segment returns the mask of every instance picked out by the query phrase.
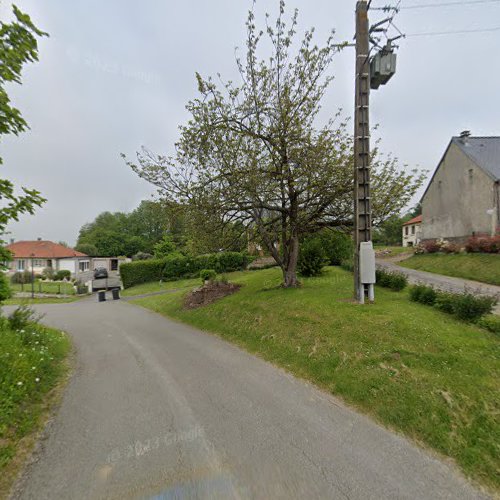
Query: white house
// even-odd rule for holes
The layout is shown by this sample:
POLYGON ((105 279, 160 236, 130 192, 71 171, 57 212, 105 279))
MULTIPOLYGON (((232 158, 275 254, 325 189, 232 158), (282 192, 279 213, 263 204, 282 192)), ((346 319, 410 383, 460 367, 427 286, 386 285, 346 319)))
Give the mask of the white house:
POLYGON ((403 224, 402 245, 404 247, 409 247, 416 246, 420 243, 421 239, 422 229, 422 214, 416 217, 403 224))
POLYGON ((85 254, 68 247, 49 241, 44 241, 40 239, 35 241, 24 241, 14 242, 6 246, 6 249, 10 251, 13 255, 13 260, 8 263, 8 272, 12 273, 26 271, 32 271, 37 274, 42 273, 46 268, 50 268, 55 272, 62 270, 66 270, 70 271, 73 278, 85 280, 93 270, 91 266, 91 258, 85 254))

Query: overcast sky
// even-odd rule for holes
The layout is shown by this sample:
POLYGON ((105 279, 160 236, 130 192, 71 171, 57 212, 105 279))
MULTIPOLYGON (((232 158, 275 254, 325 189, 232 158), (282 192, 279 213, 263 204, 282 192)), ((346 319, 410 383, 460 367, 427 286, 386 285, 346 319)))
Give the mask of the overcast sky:
MULTIPOLYGON (((220 73, 228 79, 237 79, 234 61, 234 48, 244 46, 246 12, 251 6, 251 0, 143 0, 18 0, 17 5, 31 15, 37 25, 51 35, 40 43, 40 62, 25 69, 23 86, 11 87, 10 94, 32 128, 20 137, 3 139, 0 147, 4 162, 1 175, 20 185, 38 188, 49 201, 32 217, 26 216, 9 228, 16 240, 42 238, 74 244, 80 227, 103 211, 130 211, 155 191, 124 165, 118 153, 132 155, 142 144, 158 153, 170 153, 178 134, 178 125, 186 121, 185 103, 196 95, 195 71, 205 75, 220 73)), ((383 149, 392 152, 407 164, 433 170, 452 136, 467 128, 475 135, 500 135, 500 68, 499 63, 500 31, 487 32, 447 36, 413 36, 399 42, 398 73, 389 84, 372 94, 372 124, 378 123, 383 149)), ((493 28, 500 27, 500 2, 491 1, 479 4, 402 10, 396 18, 397 26, 407 34, 493 28)), ((322 43, 330 29, 335 28, 339 41, 353 40, 355 0, 289 0, 287 6, 299 8, 300 33, 310 26, 316 26, 318 43, 322 43)), ((353 109, 353 49, 347 49, 335 59, 332 69, 335 79, 324 101, 324 117, 340 108, 350 115, 353 109)), ((276 13, 278 0, 257 0, 257 12, 276 13)), ((402 8, 425 3, 440 4, 451 0, 402 0, 402 8)), ((5 19, 11 7, 5 0, 0 7, 0 16, 5 19)), ((372 22, 382 19, 384 12, 371 11, 372 22)), ((387 5, 381 0, 373 0, 372 7, 387 5)))

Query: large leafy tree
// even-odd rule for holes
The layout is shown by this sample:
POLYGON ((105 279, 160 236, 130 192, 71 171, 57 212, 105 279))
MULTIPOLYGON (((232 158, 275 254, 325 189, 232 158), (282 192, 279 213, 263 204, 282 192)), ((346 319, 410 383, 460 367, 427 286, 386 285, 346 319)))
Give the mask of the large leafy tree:
POLYGON ((179 210, 156 201, 144 200, 135 210, 129 213, 115 212, 104 212, 98 215, 93 222, 85 224, 80 228, 76 249, 90 255, 107 256, 115 256, 124 255, 131 256, 139 252, 153 253, 155 246, 167 233, 177 249, 181 249, 185 238, 183 217, 179 210))
MULTIPOLYGON (((285 21, 285 2, 281 0, 279 15, 274 25, 266 23, 265 33, 256 27, 253 11, 249 13, 247 23, 246 58, 236 60, 241 82, 237 84, 197 76, 200 95, 186 105, 192 119, 181 129, 181 137, 174 157, 157 156, 144 149, 137 154, 137 162, 127 162, 139 175, 157 186, 160 194, 164 199, 187 206, 205 218, 207 228, 238 223, 244 228, 254 230, 282 270, 284 287, 292 287, 298 284, 296 271, 300 239, 325 227, 352 227, 353 155, 353 139, 339 113, 320 128, 317 119, 323 97, 333 77, 327 72, 335 54, 341 49, 332 34, 321 48, 313 43, 313 30, 308 30, 292 56, 297 25, 297 10, 292 16, 289 25, 285 21), (268 59, 258 59, 258 46, 266 34, 273 52, 268 59)), ((401 211, 421 184, 422 176, 415 172, 408 173, 400 169, 396 160, 381 157, 375 149, 372 157, 373 201, 373 221, 380 222, 401 211)))
MULTIPOLYGON (((26 63, 38 61, 38 38, 48 35, 35 26, 28 15, 20 11, 17 7, 13 6, 13 20, 9 22, 0 21, 0 137, 6 135, 18 135, 26 130, 28 126, 20 111, 12 105, 6 89, 7 84, 12 83, 21 84, 21 72, 26 63)), ((36 207, 42 205, 45 200, 37 190, 25 188, 21 188, 21 193, 17 193, 15 187, 12 182, 6 179, 0 179, 0 238, 5 234, 7 224, 13 220, 17 220, 21 214, 33 214, 36 207)), ((2 247, 0 259, 2 261, 9 257, 8 253, 2 247)), ((0 165, 4 162, 0 156, 0 165)), ((0 243, 4 242, 0 239, 0 243)))

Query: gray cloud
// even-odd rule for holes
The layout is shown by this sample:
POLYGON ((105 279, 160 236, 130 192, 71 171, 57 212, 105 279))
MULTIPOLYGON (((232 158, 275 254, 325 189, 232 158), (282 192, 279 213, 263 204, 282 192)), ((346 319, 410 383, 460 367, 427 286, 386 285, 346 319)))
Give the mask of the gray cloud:
MULTIPOLYGON (((155 151, 169 153, 178 135, 178 125, 187 119, 185 103, 196 94, 195 70, 205 75, 220 72, 225 78, 237 80, 234 62, 235 46, 244 47, 244 21, 251 1, 241 0, 141 2, 110 0, 106 1, 20 0, 18 4, 51 36, 40 43, 40 62, 26 69, 23 87, 12 87, 11 94, 31 126, 31 130, 18 138, 8 138, 2 142, 3 174, 18 184, 38 188, 50 201, 33 217, 24 217, 9 228, 16 239, 46 238, 74 243, 80 226, 104 210, 125 211, 133 209, 141 199, 151 196, 154 190, 125 167, 119 156, 120 151, 132 155, 143 144, 155 151)), ((372 123, 380 124, 377 134, 383 138, 383 149, 392 152, 408 165, 434 168, 451 136, 466 128, 476 135, 499 135, 500 100, 497 89, 500 71, 496 64, 500 32, 456 36, 412 37, 400 41, 398 73, 389 84, 372 95, 372 123)), ((397 25, 408 34, 415 33, 493 27, 500 24, 500 3, 482 5, 401 11, 397 25)), ((340 40, 352 40, 355 2, 332 2, 328 0, 292 0, 287 6, 300 8, 300 30, 315 25, 320 43, 334 27, 340 40)), ((321 116, 324 120, 341 106, 350 115, 353 105, 353 51, 347 48, 334 62, 332 70, 336 78, 325 100, 321 116)), ((266 10, 275 13, 277 2, 260 0, 257 4, 258 18, 266 10)), ((373 20, 381 19, 384 13, 372 12, 373 20)), ((2 4, 0 14, 5 15, 9 4, 2 4)), ((383 6, 385 2, 373 0, 372 6, 383 6)))

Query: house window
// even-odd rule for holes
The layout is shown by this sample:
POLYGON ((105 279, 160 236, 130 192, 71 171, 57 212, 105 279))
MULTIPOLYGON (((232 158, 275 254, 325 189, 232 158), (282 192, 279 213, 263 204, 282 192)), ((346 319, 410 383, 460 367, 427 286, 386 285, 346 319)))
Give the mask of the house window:
POLYGON ((405 228, 405 235, 408 236, 409 232, 409 228, 407 225, 405 228))
POLYGON ((88 261, 79 261, 79 272, 84 272, 89 270, 90 266, 90 262, 88 261))
POLYGON ((39 259, 35 259, 31 262, 33 262, 33 267, 43 267, 43 260, 39 259))
POLYGON ((415 235, 415 228, 414 224, 411 228, 411 231, 412 235, 415 235))
POLYGON ((24 271, 25 269, 25 260, 21 259, 20 258, 17 262, 17 270, 20 271, 24 271))
POLYGON ((52 260, 50 259, 48 260, 47 261, 47 266, 48 268, 52 268, 52 260))

